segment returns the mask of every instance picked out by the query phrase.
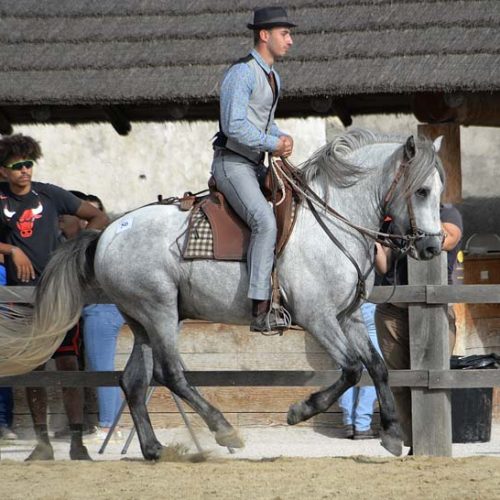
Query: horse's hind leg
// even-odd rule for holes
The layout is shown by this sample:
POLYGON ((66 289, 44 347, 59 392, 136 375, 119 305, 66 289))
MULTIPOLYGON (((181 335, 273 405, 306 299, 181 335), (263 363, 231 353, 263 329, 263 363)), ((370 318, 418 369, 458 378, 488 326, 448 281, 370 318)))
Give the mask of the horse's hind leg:
POLYGON ((146 395, 152 377, 153 365, 152 349, 144 343, 147 338, 142 327, 131 318, 127 317, 127 322, 134 333, 135 340, 133 349, 120 382, 122 388, 126 397, 138 436, 143 455, 146 459, 151 460, 160 458, 162 447, 161 443, 157 439, 154 433, 146 406, 146 395))
POLYGON ((156 312, 156 316, 150 316, 152 322, 146 327, 153 346, 154 366, 154 376, 156 380, 164 385, 183 400, 200 415, 214 435, 217 443, 223 447, 239 448, 245 445, 235 430, 218 409, 205 400, 197 390, 189 385, 186 379, 180 356, 177 350, 176 341, 179 325, 166 315, 156 312))

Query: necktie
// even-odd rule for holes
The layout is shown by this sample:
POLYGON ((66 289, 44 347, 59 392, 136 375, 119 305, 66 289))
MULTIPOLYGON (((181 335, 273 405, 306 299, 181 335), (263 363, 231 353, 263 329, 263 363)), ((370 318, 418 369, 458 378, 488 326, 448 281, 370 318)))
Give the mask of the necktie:
POLYGON ((273 102, 276 98, 277 89, 275 76, 273 71, 269 71, 271 72, 268 75, 268 80, 272 90, 273 94, 273 102))

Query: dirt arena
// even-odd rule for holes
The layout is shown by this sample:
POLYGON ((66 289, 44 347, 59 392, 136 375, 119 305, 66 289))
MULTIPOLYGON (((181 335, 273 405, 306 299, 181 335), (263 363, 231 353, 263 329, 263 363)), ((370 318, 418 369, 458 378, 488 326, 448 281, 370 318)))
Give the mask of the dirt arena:
POLYGON ((209 460, 203 463, 162 462, 151 464, 135 460, 108 461, 89 463, 56 462, 27 464, 5 461, 0 466, 3 499, 37 499, 56 500, 79 499, 133 499, 158 498, 179 499, 294 499, 299 498, 320 499, 339 498, 360 499, 373 498, 396 499, 461 499, 500 498, 500 457, 476 457, 449 459, 433 458, 411 458, 395 459, 358 456, 339 458, 283 458, 254 461, 246 460, 209 460))
POLYGON ((247 446, 233 454, 215 444, 207 429, 196 429, 197 436, 205 453, 205 461, 189 462, 196 450, 185 428, 157 431, 160 442, 173 444, 165 461, 154 463, 143 462, 136 438, 125 456, 121 454, 125 436, 111 442, 104 454, 97 453, 103 442, 90 440, 86 443, 94 462, 69 462, 68 457, 69 443, 65 440, 53 441, 57 461, 24 463, 34 444, 33 439, 1 444, 0 472, 2 500, 35 499, 40 500, 115 499, 119 500, 156 499, 270 499, 372 499, 500 499, 500 425, 492 429, 492 439, 486 443, 453 444, 453 458, 408 457, 394 458, 385 451, 376 439, 360 441, 342 439, 333 434, 302 428, 264 428, 240 429, 247 446))

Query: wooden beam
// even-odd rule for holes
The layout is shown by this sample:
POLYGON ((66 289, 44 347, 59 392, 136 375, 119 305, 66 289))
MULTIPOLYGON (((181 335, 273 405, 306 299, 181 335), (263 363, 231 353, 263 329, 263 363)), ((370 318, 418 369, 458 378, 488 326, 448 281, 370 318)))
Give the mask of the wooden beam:
POLYGON ((429 388, 433 389, 454 388, 475 388, 500 387, 500 370, 494 369, 484 369, 480 370, 450 370, 446 371, 438 370, 429 370, 429 388))
POLYGON ((426 288, 426 303, 431 304, 463 303, 474 304, 500 303, 500 285, 428 285, 426 288))
MULTIPOLYGON (((281 371, 274 370, 270 371, 210 371, 186 371, 186 376, 190 384, 201 387, 214 386, 222 387, 235 386, 272 386, 295 387, 318 387, 330 385, 341 376, 340 370, 306 371, 293 371, 289 370, 281 371)), ((84 387, 115 386, 119 385, 119 379, 122 374, 122 371, 104 372, 46 371, 42 372, 38 371, 16 376, 0 378, 0 386, 65 386, 84 387)), ((399 370, 390 372, 389 377, 390 386, 401 386, 424 387, 428 386, 429 375, 427 371, 419 371, 399 370)), ((365 371, 359 385, 372 385, 372 381, 365 371)), ((151 385, 160 385, 154 380, 151 385)))
MULTIPOLYGON (((368 298, 370 302, 381 303, 389 301, 393 303, 411 303, 434 304, 464 303, 475 304, 500 303, 500 285, 420 285, 403 285, 395 287, 389 286, 375 286, 368 298)), ((6 286, 0 288, 0 303, 33 303, 34 287, 22 287, 6 286)), ((95 289, 88 292, 85 296, 86 303, 110 303, 110 301, 101 290, 95 289)))
POLYGON ((435 123, 454 123, 467 126, 500 126, 500 92, 485 92, 481 93, 467 92, 447 93, 439 92, 417 93, 413 100, 413 111, 418 120, 422 122, 435 123))
POLYGON ((9 135, 13 133, 13 128, 9 120, 2 110, 0 108, 0 134, 5 135, 9 135))
MULTIPOLYGON (((413 449, 415 455, 446 456, 451 456, 452 432, 450 391, 445 389, 432 390, 417 388, 411 388, 413 449)), ((411 370, 445 370, 449 368, 450 359, 446 305, 409 305, 410 348, 411 370)), ((429 261, 416 261, 408 258, 408 283, 421 284, 429 283, 442 284, 447 282, 446 254, 443 253, 429 261)))
POLYGON ((177 103, 178 104, 173 104, 169 106, 168 107, 167 109, 169 117, 175 120, 181 120, 185 119, 189 111, 189 107, 187 104, 177 103))
POLYGON ((110 106, 104 108, 104 112, 115 130, 119 135, 126 136, 131 130, 131 122, 123 111, 117 106, 110 106))
MULTIPOLYGON (((340 370, 301 371, 297 370, 240 371, 228 370, 208 370, 206 371, 186 371, 186 376, 191 385, 203 387, 319 387, 328 385, 340 377, 340 370)), ((432 389, 467 388, 500 387, 500 370, 391 370, 389 374, 389 386, 394 387, 416 387, 432 389)), ((0 378, 0 387, 9 387, 37 386, 48 387, 55 386, 80 387, 118 386, 123 371, 92 372, 58 371, 45 371, 43 372, 33 372, 16 376, 0 378)), ((373 385, 369 375, 364 372, 358 386, 373 385)), ((153 380, 151 386, 160 386, 157 382, 153 380)))
POLYGON ((445 190, 442 196, 443 203, 461 203, 462 199, 462 183, 461 164, 460 141, 460 125, 453 123, 445 123, 441 124, 424 124, 418 125, 418 135, 433 140, 440 136, 443 136, 442 144, 439 152, 439 156, 443 164, 444 169, 446 173, 446 183, 445 190))

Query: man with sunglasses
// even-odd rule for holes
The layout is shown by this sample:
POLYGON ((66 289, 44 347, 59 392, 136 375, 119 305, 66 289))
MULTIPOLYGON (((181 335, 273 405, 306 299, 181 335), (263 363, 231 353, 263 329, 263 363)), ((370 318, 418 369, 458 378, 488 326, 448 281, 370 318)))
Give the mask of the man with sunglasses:
MULTIPOLYGON (((108 222, 107 216, 88 202, 81 200, 67 191, 54 185, 32 181, 33 167, 42 154, 40 146, 37 141, 30 137, 18 134, 10 136, 6 136, 0 139, 0 172, 7 182, 0 182, 0 253, 4 255, 7 275, 7 286, 35 286, 39 279, 53 252, 59 244, 59 217, 66 214, 75 215, 87 221, 89 229, 102 229, 108 222)), ((37 439, 37 446, 26 460, 50 460, 55 457, 48 437, 47 420, 47 396, 44 388, 27 388, 26 392, 37 439)), ((82 441, 83 407, 83 391, 78 388, 63 388, 63 399, 70 426, 71 437, 70 454, 71 459, 90 460, 87 450, 82 441)), ((79 329, 77 325, 68 332, 61 346, 54 354, 57 370, 78 370, 78 341, 79 329)))

